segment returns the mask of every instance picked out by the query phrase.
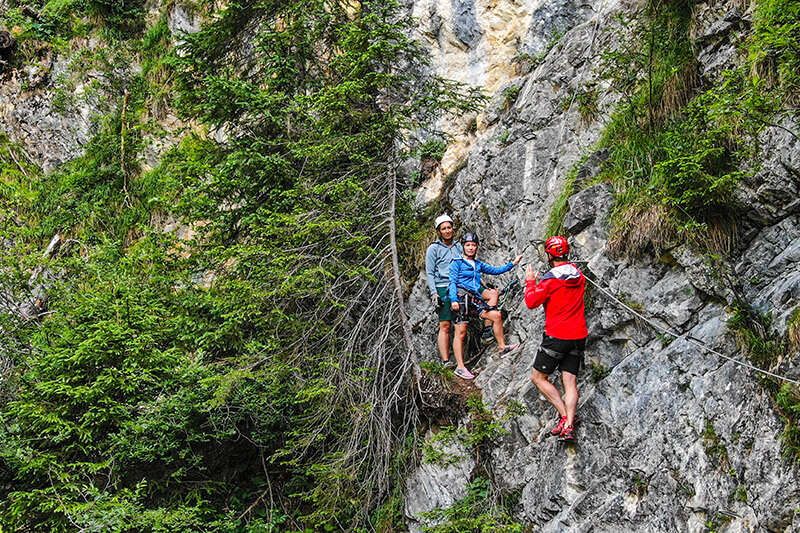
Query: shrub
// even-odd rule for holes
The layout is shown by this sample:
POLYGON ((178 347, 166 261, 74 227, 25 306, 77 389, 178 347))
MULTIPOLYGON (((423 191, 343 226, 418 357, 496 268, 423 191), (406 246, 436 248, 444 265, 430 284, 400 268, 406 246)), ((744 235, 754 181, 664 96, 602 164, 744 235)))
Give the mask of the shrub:
POLYGON ((495 531, 507 533, 520 533, 525 530, 523 525, 513 520, 509 511, 498 501, 498 497, 489 480, 479 476, 468 485, 466 496, 447 509, 439 509, 426 513, 424 517, 437 524, 422 529, 427 533, 459 533, 465 531, 495 531))

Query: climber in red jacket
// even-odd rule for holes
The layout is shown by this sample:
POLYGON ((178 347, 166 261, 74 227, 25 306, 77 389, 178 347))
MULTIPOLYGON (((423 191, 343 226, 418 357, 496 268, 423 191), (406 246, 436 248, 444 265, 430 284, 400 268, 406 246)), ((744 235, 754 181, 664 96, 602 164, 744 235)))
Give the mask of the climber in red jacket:
POLYGON ((554 236, 547 239, 545 246, 550 270, 539 279, 530 264, 526 270, 525 304, 532 309, 544 304, 545 316, 545 329, 542 342, 534 362, 531 380, 558 412, 559 420, 550 433, 565 441, 575 441, 576 410, 579 396, 577 385, 577 378, 583 362, 586 337, 588 333, 584 311, 585 276, 578 268, 567 260, 569 245, 565 237, 554 236), (557 367, 560 371, 564 392, 563 397, 556 386, 547 379, 557 367))

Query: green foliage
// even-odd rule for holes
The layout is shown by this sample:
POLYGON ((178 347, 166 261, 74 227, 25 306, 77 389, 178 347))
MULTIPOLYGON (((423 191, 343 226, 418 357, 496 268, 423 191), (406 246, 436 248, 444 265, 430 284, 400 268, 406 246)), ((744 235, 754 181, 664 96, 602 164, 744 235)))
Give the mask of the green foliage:
POLYGON ((502 436, 508 434, 508 430, 502 425, 506 422, 518 414, 517 408, 506 409, 505 413, 499 418, 495 417, 494 413, 484 405, 479 396, 472 396, 467 401, 467 405, 469 412, 469 421, 466 427, 467 431, 463 435, 463 441, 466 446, 470 448, 477 448, 481 446, 486 446, 494 442, 502 436))
POLYGON ((713 513, 705 522, 704 525, 708 533, 716 533, 719 531, 723 531, 727 528, 725 527, 736 517, 731 515, 731 513, 723 511, 718 511, 713 513))
POLYGON ((102 17, 107 25, 114 30, 121 33, 136 33, 141 31, 144 25, 145 5, 145 0, 86 0, 85 5, 89 14, 102 17))
POLYGON ((447 142, 441 138, 431 138, 426 141, 419 147, 418 151, 420 159, 432 159, 440 162, 447 148, 447 142))
POLYGON ((585 163, 589 155, 584 155, 579 161, 574 164, 565 178, 564 185, 553 205, 549 214, 545 230, 545 236, 560 235, 565 235, 565 230, 563 226, 563 222, 568 210, 568 199, 576 192, 577 184, 577 177, 581 168, 585 163))
POLYGON ((642 497, 646 495, 649 487, 649 479, 643 477, 639 472, 634 472, 632 477, 631 482, 630 492, 638 497, 642 497))
MULTIPOLYGON (((780 108, 781 96, 769 90, 763 79, 745 67, 724 73, 717 85, 700 90, 688 33, 689 9, 684 3, 667 3, 652 1, 640 19, 623 21, 636 37, 604 57, 603 72, 623 98, 623 103, 613 115, 600 144, 609 149, 609 157, 600 177, 616 184, 617 200, 612 218, 613 226, 611 248, 630 255, 659 250, 680 238, 695 240, 694 245, 727 251, 728 238, 715 238, 722 223, 736 212, 733 192, 745 174, 740 165, 757 153, 757 135, 780 108)), ((752 51, 770 45, 762 35, 763 31, 756 31, 748 44, 752 51)), ((764 16, 762 25, 777 31, 778 18, 764 16)))
POLYGON ((450 380, 453 374, 452 369, 439 362, 424 361, 420 363, 421 369, 427 374, 443 380, 450 380))
POLYGON ((580 117, 585 124, 588 124, 592 122, 598 117, 599 113, 598 101, 599 95, 596 87, 590 87, 577 92, 574 97, 580 117))
POLYGON ((740 484, 736 489, 733 496, 734 501, 747 504, 748 500, 747 490, 745 486, 740 484))
POLYGON ((105 118, 100 125, 100 132, 88 143, 85 155, 68 163, 56 172, 43 178, 37 185, 42 219, 38 229, 43 240, 58 232, 66 232, 82 241, 106 234, 117 240, 124 240, 129 231, 140 231, 149 218, 148 210, 136 198, 148 196, 150 192, 141 188, 145 182, 131 179, 139 172, 139 161, 137 155, 142 146, 142 125, 137 121, 142 108, 144 95, 140 85, 133 85, 130 93, 123 96, 115 113, 105 118), (123 209, 136 203, 133 209, 123 209))
POLYGON ((159 271, 167 243, 153 238, 142 240, 123 257, 114 243, 104 244, 88 262, 79 259, 73 267, 81 271, 75 282, 53 288, 53 298, 59 302, 59 313, 52 315, 32 337, 34 352, 22 362, 26 367, 17 397, 4 409, 3 445, 0 454, 19 479, 0 510, 9 523, 53 529, 69 516, 79 523, 93 523, 102 516, 107 527, 117 531, 130 522, 144 499, 176 497, 174 490, 209 467, 224 468, 212 444, 230 435, 224 429, 204 431, 202 419, 209 425, 212 412, 202 406, 211 389, 202 383, 212 375, 207 367, 198 364, 181 346, 192 332, 181 318, 181 298, 172 290, 174 280, 159 271), (149 473, 147 482, 129 476, 145 467, 149 473), (102 490, 107 483, 113 490, 102 490))
POLYGON ((693 59, 690 41, 687 37, 691 14, 691 4, 685 1, 669 2, 650 0, 643 11, 629 17, 621 16, 620 21, 623 29, 620 33, 620 43, 617 49, 604 52, 601 61, 601 74, 612 83, 612 87, 623 96, 627 111, 638 116, 647 128, 652 129, 657 126, 657 121, 669 115, 669 110, 658 114, 658 109, 663 105, 662 100, 676 85, 687 65, 692 65, 693 59))
POLYGON ((776 363, 785 352, 786 344, 783 339, 778 338, 769 334, 771 320, 769 316, 758 313, 741 302, 734 310, 727 323, 729 329, 733 332, 738 347, 755 365, 764 368, 769 368, 776 363))
POLYGON ((144 28, 145 4, 144 0, 33 0, 25 3, 13 2, 20 7, 12 7, 0 16, 0 25, 10 28, 12 32, 23 44, 27 41, 42 41, 50 43, 61 49, 66 49, 66 41, 77 36, 84 36, 95 28, 106 30, 105 35, 117 39, 128 39, 136 36, 144 28))
POLYGON ((11 142, 5 134, 0 132, 0 197, 2 201, 0 207, 3 218, 11 217, 19 214, 20 209, 29 205, 35 194, 33 187, 33 182, 38 173, 38 168, 29 161, 23 149, 11 142))
POLYGON ((697 220, 704 221, 710 220, 712 215, 725 212, 732 203, 733 193, 744 172, 738 170, 730 164, 737 160, 729 150, 725 148, 726 135, 717 128, 702 128, 701 124, 710 124, 706 110, 695 101, 688 108, 683 120, 674 123, 664 130, 656 142, 661 149, 661 157, 653 166, 646 186, 639 192, 657 201, 675 215, 679 233, 685 229, 688 236, 698 227, 697 220), (680 214, 689 213, 688 217, 680 214))
POLYGON ((800 429, 798 429, 800 422, 800 391, 796 385, 789 383, 784 383, 780 388, 775 398, 780 414, 784 421, 784 429, 782 437, 785 451, 787 455, 796 461, 800 461, 800 429))
POLYGON ((769 80, 769 84, 783 91, 786 98, 796 104, 800 87, 800 5, 794 0, 759 0, 756 4, 753 16, 753 35, 748 44, 749 62, 759 77, 769 80))
POLYGON ((564 32, 558 31, 554 31, 550 36, 548 41, 541 51, 535 54, 527 52, 519 52, 511 59, 512 63, 522 66, 522 74, 526 74, 545 59, 552 49, 560 42, 564 35, 564 32))
POLYGON ((589 365, 590 375, 589 374, 590 379, 593 383, 597 383, 601 381, 607 377, 611 370, 605 365, 599 362, 590 361, 589 365))
POLYGON ((23 46, 26 41, 38 40, 51 42, 61 48, 65 44, 64 40, 76 35, 84 34, 87 30, 85 21, 81 20, 80 9, 82 4, 81 0, 51 0, 47 2, 36 2, 26 3, 28 8, 36 10, 37 16, 32 16, 30 11, 19 7, 11 7, 4 13, 0 15, 0 25, 6 26, 23 46))
POLYGON ((657 338, 660 342, 662 347, 666 347, 674 341, 676 337, 672 335, 663 333, 658 333, 656 336, 657 338))
POLYGON ((790 350, 797 352, 800 348, 800 306, 797 306, 792 312, 787 320, 786 329, 787 327, 787 339, 790 350))
MULTIPOLYGON (((397 150, 407 131, 427 131, 444 110, 475 110, 480 102, 452 83, 423 75, 420 47, 408 39, 411 24, 393 2, 368 3, 356 12, 322 1, 234 4, 212 11, 207 27, 188 37, 181 53, 173 53, 163 15, 131 47, 143 61, 141 75, 119 78, 120 97, 81 157, 42 177, 12 146, 2 164, 3 231, 21 252, 17 264, 1 270, 3 284, 24 293, 33 267, 46 266, 47 311, 39 324, 17 324, 4 315, 2 325, 16 365, 10 401, 0 409, 0 462, 14 482, 0 487, 0 521, 13 529, 59 530, 75 526, 113 531, 326 529, 368 527, 371 520, 397 524, 400 494, 388 486, 407 469, 405 433, 415 418, 415 403, 406 397, 410 376, 391 278, 388 220, 416 221, 409 191, 392 179, 393 169, 406 155, 397 150), (187 121, 203 125, 163 155, 157 168, 142 172, 142 153, 155 126, 147 120, 165 110, 173 90, 187 121), (40 253, 55 232, 64 237, 61 251, 51 259, 40 253), (202 133, 214 127, 220 141, 202 133), (252 50, 242 58, 234 50, 252 50)), ((90 2, 80 5, 122 32, 138 31, 139 2, 90 2)), ((411 222, 397 236, 406 243, 420 227, 411 222)))
POLYGON ((508 421, 525 413, 526 409, 520 402, 512 401, 503 406, 501 416, 496 416, 494 412, 485 406, 478 395, 467 398, 467 405, 469 418, 466 424, 457 428, 450 426, 443 427, 430 439, 423 444, 423 457, 426 462, 443 465, 456 463, 463 458, 450 456, 442 448, 446 446, 457 443, 478 456, 496 442, 501 437, 508 434, 508 430, 504 426, 508 421))
POLYGON ((139 48, 142 64, 142 76, 147 85, 149 94, 148 105, 150 113, 156 118, 163 118, 170 104, 173 88, 172 64, 175 60, 174 51, 172 47, 172 37, 168 24, 168 13, 165 11, 152 27, 147 29, 143 36, 139 48))
MULTIPOLYGON (((787 336, 783 338, 770 334, 770 317, 758 313, 741 303, 734 311, 728 321, 728 327, 733 332, 738 348, 758 367, 770 369, 786 355, 787 347, 792 345, 792 325, 798 313, 794 312, 787 323, 787 336)), ((777 410, 784 421, 783 440, 784 450, 787 455, 795 460, 800 460, 800 432, 797 428, 800 421, 800 395, 796 386, 790 383, 779 383, 765 379, 764 384, 773 394, 777 410)))
POLYGON ((455 464, 462 460, 464 456, 457 456, 448 454, 443 448, 450 445, 461 438, 462 435, 452 426, 445 426, 424 442, 422 450, 423 454, 423 462, 443 466, 455 464))
POLYGON ((714 461, 721 470, 726 469, 730 464, 727 449, 724 443, 717 434, 711 421, 707 420, 702 435, 704 448, 708 457, 714 461))
MULTIPOLYGON (((398 241, 398 250, 400 271, 403 275, 403 280, 413 280, 417 274, 424 266, 425 250, 430 243, 437 238, 431 227, 431 221, 445 210, 438 202, 433 202, 424 209, 419 209, 413 192, 407 190, 396 210, 396 225, 398 241)), ((405 287, 410 290, 409 286, 405 287)))
POLYGON ((392 481, 393 488, 388 498, 375 512, 372 522, 377 532, 389 532, 402 530, 406 527, 405 508, 405 485, 404 481, 407 471, 408 464, 412 461, 416 447, 416 435, 412 432, 407 436, 403 445, 397 452, 393 459, 390 474, 392 481))
POLYGON ((424 527, 423 531, 430 533, 460 533, 466 531, 496 531, 508 533, 524 531, 524 526, 513 519, 510 512, 498 501, 498 497, 488 479, 479 476, 468 485, 466 496, 446 509, 437 509, 425 514, 425 518, 435 522, 435 526, 424 527))
POLYGON ((507 87, 503 90, 501 94, 503 101, 503 107, 506 111, 510 109, 516 101, 518 96, 521 91, 521 87, 517 85, 512 85, 507 87))

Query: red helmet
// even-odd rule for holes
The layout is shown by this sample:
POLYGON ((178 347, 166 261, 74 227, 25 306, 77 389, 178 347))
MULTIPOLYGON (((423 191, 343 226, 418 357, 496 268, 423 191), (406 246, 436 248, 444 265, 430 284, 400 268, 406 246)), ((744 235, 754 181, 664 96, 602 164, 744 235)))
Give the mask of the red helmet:
POLYGON ((562 236, 551 236, 545 241, 544 248, 546 253, 552 257, 556 258, 565 257, 569 254, 569 245, 567 239, 562 236))

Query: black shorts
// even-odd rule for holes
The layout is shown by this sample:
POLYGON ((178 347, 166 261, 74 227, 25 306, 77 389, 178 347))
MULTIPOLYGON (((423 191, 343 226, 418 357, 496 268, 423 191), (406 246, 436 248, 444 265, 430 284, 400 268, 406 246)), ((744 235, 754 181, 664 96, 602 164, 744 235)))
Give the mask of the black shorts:
POLYGON ((563 372, 568 372, 577 376, 584 363, 584 354, 586 339, 570 340, 564 340, 550 337, 545 334, 534 362, 534 369, 548 375, 555 371, 556 368, 563 372))

